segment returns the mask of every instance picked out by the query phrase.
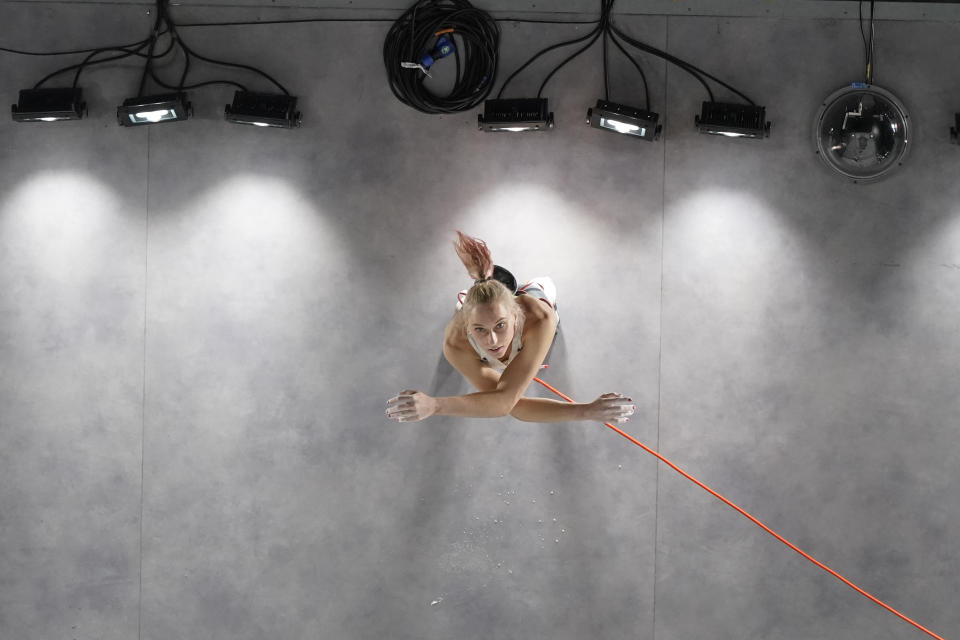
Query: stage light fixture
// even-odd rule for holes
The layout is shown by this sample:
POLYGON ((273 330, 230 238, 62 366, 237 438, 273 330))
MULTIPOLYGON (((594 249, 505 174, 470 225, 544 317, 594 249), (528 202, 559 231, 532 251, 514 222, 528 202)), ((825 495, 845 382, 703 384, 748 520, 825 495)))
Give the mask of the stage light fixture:
POLYGON ((299 127, 301 123, 301 113, 296 111, 297 97, 280 94, 273 94, 236 91, 231 105, 226 105, 224 114, 227 121, 234 123, 266 127, 289 128, 299 127))
POLYGON ((192 113, 192 108, 185 93, 175 93, 131 98, 124 100, 123 104, 117 108, 117 116, 119 124, 123 126, 135 126, 186 120, 192 113))
POLYGON ((771 123, 765 120, 765 108, 761 106, 712 102, 703 101, 702 105, 701 116, 695 116, 695 124, 700 133, 733 137, 760 138, 769 137, 771 123))
POLYGON ((86 105, 82 99, 82 90, 78 88, 49 88, 20 90, 18 104, 11 106, 13 120, 20 122, 51 122, 65 120, 75 120, 82 119, 86 109, 86 105))
POLYGON ((598 99, 595 107, 587 110, 587 123, 592 127, 636 137, 649 141, 653 141, 659 138, 662 128, 658 123, 659 115, 656 113, 616 103, 598 99))
POLYGON ((548 111, 548 102, 546 98, 532 98, 530 99, 493 99, 484 101, 484 114, 478 114, 478 128, 485 131, 507 131, 511 132, 534 131, 541 131, 554 127, 553 113, 548 111))

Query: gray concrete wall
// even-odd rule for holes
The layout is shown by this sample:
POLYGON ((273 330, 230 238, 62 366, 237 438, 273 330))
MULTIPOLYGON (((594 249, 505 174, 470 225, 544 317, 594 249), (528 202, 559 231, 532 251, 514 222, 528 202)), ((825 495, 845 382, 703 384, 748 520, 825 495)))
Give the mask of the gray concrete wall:
MULTIPOLYGON (((184 123, 125 130, 115 124, 114 107, 136 91, 140 66, 132 62, 89 70, 81 78, 91 113, 85 121, 48 125, 0 124, 0 639, 528 639, 912 639, 926 636, 804 560, 745 519, 602 425, 435 418, 411 425, 386 421, 384 402, 404 387, 448 395, 470 390, 440 355, 440 338, 458 290, 469 283, 449 243, 455 228, 486 238, 497 260, 524 278, 548 273, 558 282, 562 327, 544 379, 581 401, 613 390, 631 395, 639 407, 627 430, 868 591, 947 638, 959 631, 960 558, 954 544, 960 517, 957 369, 960 277, 960 147, 949 145, 948 129, 960 104, 958 24, 902 20, 879 23, 876 80, 908 104, 916 133, 909 163, 878 185, 850 185, 818 165, 811 143, 811 122, 823 96, 861 75, 860 37, 854 20, 657 15, 622 18, 629 32, 706 68, 766 105, 774 126, 770 140, 740 141, 698 135, 691 124, 704 93, 691 77, 641 55, 666 133, 649 145, 585 127, 584 112, 603 92, 598 49, 576 60, 547 87, 558 128, 546 134, 515 136, 478 133, 475 112, 429 117, 399 104, 386 84, 379 51, 388 23, 312 24, 183 29, 199 52, 263 67, 300 96, 304 128, 288 132, 230 125, 220 115, 233 90, 222 86, 191 92, 196 116, 184 123)), ((143 5, 0 4, 0 46, 47 50, 137 41, 153 19, 143 5)), ((534 51, 585 27, 503 24, 502 69, 511 70, 534 51)), ((0 77, 8 100, 65 61, 0 54, 0 77)), ((615 56, 611 99, 638 104, 643 97, 632 68, 615 56)), ((197 65, 196 79, 239 78, 262 90, 254 76, 197 65)), ((227 19, 251 10, 193 8, 190 18, 227 19)), ((536 91, 546 65, 516 80, 513 94, 536 91)), ((292 14, 256 9, 264 19, 292 14)))

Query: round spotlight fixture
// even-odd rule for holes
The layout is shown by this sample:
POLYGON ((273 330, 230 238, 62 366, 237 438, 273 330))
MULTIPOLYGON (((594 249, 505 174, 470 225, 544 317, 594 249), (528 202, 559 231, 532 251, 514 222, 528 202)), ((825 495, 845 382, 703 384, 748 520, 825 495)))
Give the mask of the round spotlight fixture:
POLYGON ((832 170, 857 183, 870 182, 882 179, 900 167, 908 154, 911 134, 909 116, 902 102, 887 90, 874 85, 855 83, 833 93, 824 100, 814 120, 814 136, 816 152, 824 163, 832 170))

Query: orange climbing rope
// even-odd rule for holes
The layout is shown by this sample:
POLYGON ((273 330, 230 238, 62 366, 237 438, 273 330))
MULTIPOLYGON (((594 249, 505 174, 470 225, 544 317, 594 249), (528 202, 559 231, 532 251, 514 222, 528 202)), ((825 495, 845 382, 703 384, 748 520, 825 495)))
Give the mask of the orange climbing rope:
MULTIPOLYGON (((936 634, 880 600, 856 585, 835 571, 806 553, 771 529, 749 513, 708 486, 701 482, 655 451, 609 423, 603 424, 652 455, 662 462, 742 515, 791 549, 818 567, 822 569, 862 595, 933 638, 937 640, 946 640, 936 634)), ((535 376, 533 380, 537 382, 560 397, 569 402, 575 401, 535 376)))

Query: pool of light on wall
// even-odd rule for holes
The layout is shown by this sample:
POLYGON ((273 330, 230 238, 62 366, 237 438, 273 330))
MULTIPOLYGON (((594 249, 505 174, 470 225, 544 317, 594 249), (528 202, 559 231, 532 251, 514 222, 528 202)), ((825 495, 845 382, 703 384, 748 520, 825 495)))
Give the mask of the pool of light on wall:
MULTIPOLYGON (((122 233, 123 225, 138 224, 137 218, 124 212, 116 195, 109 187, 82 172, 70 171, 44 171, 25 179, 0 202, 0 247, 4 247, 7 254, 5 268, 12 270, 22 269, 26 273, 56 281, 71 282, 83 281, 101 268, 111 252, 121 252, 126 250, 118 241, 130 235, 122 233)), ((132 251, 142 250, 142 240, 132 251)))
POLYGON ((460 223, 464 232, 482 238, 492 247, 494 260, 513 270, 518 278, 542 275, 545 268, 554 268, 558 256, 565 256, 570 260, 582 255, 585 259, 594 252, 594 248, 611 244, 610 231, 598 222, 598 213, 565 198, 547 186, 528 184, 519 185, 505 184, 494 187, 471 203, 460 223))
POLYGON ((812 304, 814 259, 803 238, 784 215, 769 204, 748 193, 715 188, 693 193, 668 209, 665 222, 664 257, 665 281, 703 299, 711 309, 737 322, 762 319, 764 313, 785 305, 812 304))
POLYGON ((335 225, 301 192, 283 179, 243 174, 220 182, 190 201, 179 205, 176 211, 151 212, 151 264, 162 271, 157 275, 184 299, 200 303, 206 296, 215 299, 235 318, 282 312, 284 308, 302 303, 327 287, 331 289, 350 261, 348 250, 335 225))

